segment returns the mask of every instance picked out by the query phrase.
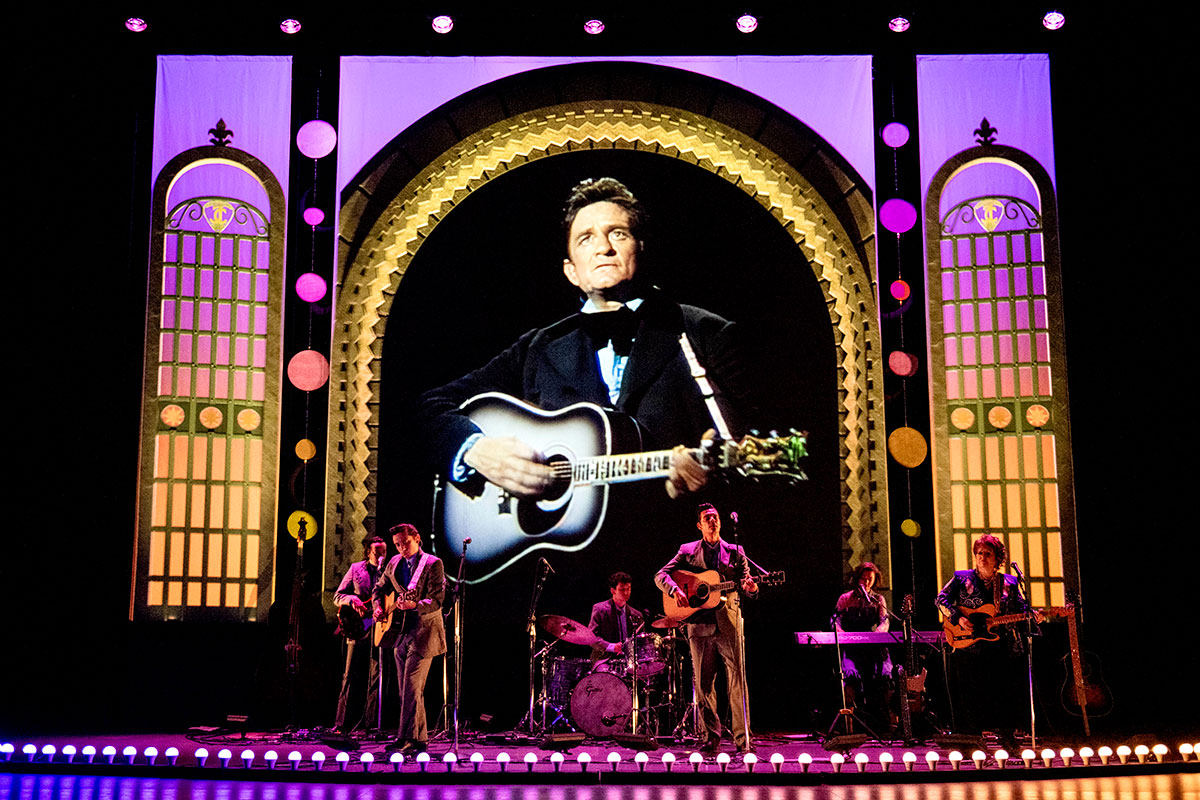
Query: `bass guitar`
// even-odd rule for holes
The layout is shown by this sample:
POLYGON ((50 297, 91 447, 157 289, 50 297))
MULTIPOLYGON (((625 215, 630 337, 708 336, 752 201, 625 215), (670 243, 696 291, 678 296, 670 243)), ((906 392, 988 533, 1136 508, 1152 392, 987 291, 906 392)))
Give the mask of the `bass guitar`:
MULTIPOLYGON (((447 553, 457 553, 464 538, 471 538, 472 546, 465 557, 474 583, 488 579, 538 548, 573 552, 587 547, 598 533, 606 515, 609 485, 664 478, 669 474, 671 451, 619 452, 626 448, 639 449, 640 441, 635 422, 590 403, 580 403, 549 413, 503 393, 485 393, 471 398, 460 408, 488 436, 513 436, 542 453, 555 475, 553 484, 542 498, 521 499, 488 482, 443 482, 440 487, 440 540, 447 553)), ((799 463, 807 455, 805 434, 794 431, 785 436, 747 436, 738 441, 707 441, 691 453, 714 473, 751 479, 781 478, 792 482, 807 479, 799 463)))
POLYGON ((409 589, 392 594, 385 598, 384 613, 383 618, 375 620, 372 629, 374 646, 387 648, 394 646, 405 626, 406 615, 410 611, 396 608, 400 603, 408 601, 415 601, 419 599, 418 589, 409 589))
POLYGON ((922 667, 918 674, 913 643, 912 618, 914 610, 914 597, 910 594, 903 597, 900 614, 903 621, 905 649, 905 660, 903 665, 897 665, 895 669, 899 687, 901 729, 906 744, 915 741, 912 724, 912 714, 923 710, 923 700, 927 670, 922 667))
MULTIPOLYGON (((687 598, 688 604, 685 608, 678 605, 677 598, 663 592, 663 603, 664 615, 673 621, 682 621, 701 609, 715 608, 723 599, 725 592, 735 591, 740 588, 741 580, 722 581, 719 573, 713 569, 696 574, 685 570, 675 570, 669 574, 687 598)), ((779 585, 785 582, 786 578, 784 571, 778 571, 752 577, 759 586, 779 585)))
MULTIPOLYGON (((960 625, 952 624, 948 617, 944 622, 944 634, 950 647, 957 649, 968 647, 978 641, 998 641, 999 635, 995 628, 1023 621, 1028 617, 1025 613, 1017 613, 1002 615, 996 615, 997 608, 992 604, 985 604, 976 609, 957 607, 962 619, 971 627, 967 631, 960 625)), ((1062 617, 1074 612, 1069 607, 1049 607, 1035 611, 1043 618, 1062 617)))

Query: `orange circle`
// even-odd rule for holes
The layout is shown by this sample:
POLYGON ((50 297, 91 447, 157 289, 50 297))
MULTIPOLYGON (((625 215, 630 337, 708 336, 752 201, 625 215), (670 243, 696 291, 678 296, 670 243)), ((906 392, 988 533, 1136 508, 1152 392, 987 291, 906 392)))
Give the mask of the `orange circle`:
POLYGON ((255 409, 244 409, 237 413, 236 420, 241 429, 248 432, 256 430, 261 424, 262 420, 261 416, 255 409))
POLYGON ((1032 427, 1041 428, 1049 422, 1050 416, 1049 410, 1043 405, 1039 404, 1034 404, 1027 407, 1025 416, 1027 421, 1032 427))
POLYGON ((185 421, 186 415, 184 411, 179 405, 174 404, 170 404, 161 408, 160 415, 160 420, 169 427, 176 428, 185 421))
POLYGON ((295 453, 300 459, 306 462, 315 457, 317 450, 315 443, 308 439, 300 439, 295 446, 295 453))
POLYGON ((923 435, 915 429, 908 427, 901 427, 894 430, 888 437, 888 446, 889 452, 896 461, 905 467, 914 468, 920 465, 926 458, 928 451, 927 443, 923 435))
POLYGON ((1013 416, 1010 410, 1004 406, 994 406, 988 411, 987 418, 989 422, 994 428, 1001 429, 1007 428, 1012 422, 1013 416))
POLYGON ((313 391, 325 385, 329 376, 329 364, 325 356, 314 350, 304 350, 292 357, 287 366, 287 375, 292 384, 302 391, 313 391))
POLYGON ((949 418, 951 422, 958 430, 966 430, 972 427, 975 422, 975 415, 973 411, 964 407, 960 407, 953 410, 949 418))
POLYGON ((206 428, 211 430, 220 426, 223 421, 223 412, 214 406, 208 406, 201 410, 198 417, 201 424, 206 428))

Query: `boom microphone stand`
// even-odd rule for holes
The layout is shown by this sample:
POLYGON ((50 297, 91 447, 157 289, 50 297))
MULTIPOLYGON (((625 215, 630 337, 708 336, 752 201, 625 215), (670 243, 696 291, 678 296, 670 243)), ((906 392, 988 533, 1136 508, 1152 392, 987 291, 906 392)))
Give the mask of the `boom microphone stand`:
POLYGON ((1017 562, 1013 561, 1011 566, 1024 586, 1025 608, 1025 617, 1023 631, 1027 661, 1031 748, 1036 749, 1036 720, 1034 700, 1033 661, 1033 633, 1034 617, 1030 603, 1031 589, 1030 581, 1026 578, 1017 562))

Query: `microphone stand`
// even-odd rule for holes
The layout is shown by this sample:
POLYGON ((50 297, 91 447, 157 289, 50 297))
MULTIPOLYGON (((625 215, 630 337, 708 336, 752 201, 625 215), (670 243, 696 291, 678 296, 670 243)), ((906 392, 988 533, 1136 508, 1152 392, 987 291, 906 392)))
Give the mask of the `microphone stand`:
MULTIPOLYGON (((748 704, 748 684, 746 676, 746 658, 744 628, 744 617, 741 611, 741 589, 739 584, 737 631, 738 635, 740 675, 742 690, 742 702, 743 728, 746 739, 744 746, 748 749, 752 749, 752 740, 749 723, 748 704)), ((735 552, 740 555, 739 572, 741 578, 749 573, 748 563, 752 563, 740 547, 738 535, 738 516, 736 512, 732 512, 730 516, 733 526, 735 552)), ((761 573, 767 572, 756 564, 761 573)))
MULTIPOLYGON (((526 719, 527 725, 527 732, 532 735, 535 731, 535 718, 534 714, 535 698, 535 670, 534 666, 536 659, 536 611, 541 592, 549 573, 545 567, 550 566, 544 559, 539 561, 538 569, 533 588, 527 621, 527 632, 529 639, 529 664, 528 683, 529 701, 526 719)), ((545 710, 543 706, 543 718, 545 710)))
POLYGON ((1016 572, 1019 580, 1024 586, 1025 615, 1024 628, 1024 634, 1027 663, 1031 748, 1036 749, 1036 719, 1034 699, 1033 660, 1033 615, 1030 603, 1031 589, 1031 583, 1022 572, 1019 565, 1014 561, 1010 565, 1016 572))
POLYGON ((463 540, 461 557, 456 578, 453 607, 454 621, 454 694, 453 706, 454 752, 459 752, 459 744, 460 726, 459 713, 461 694, 464 619, 463 618, 463 607, 465 603, 465 579, 467 547, 472 540, 468 537, 463 540))

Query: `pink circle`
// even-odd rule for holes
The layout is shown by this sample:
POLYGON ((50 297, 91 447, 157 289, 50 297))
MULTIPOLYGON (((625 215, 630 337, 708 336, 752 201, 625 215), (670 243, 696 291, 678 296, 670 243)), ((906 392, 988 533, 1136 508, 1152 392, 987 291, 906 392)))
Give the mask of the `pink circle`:
POLYGON ((890 284, 890 292, 894 299, 901 301, 907 300, 911 293, 911 289, 908 283, 901 279, 897 279, 890 284))
POLYGON ((301 275, 297 278, 295 286, 297 295, 306 302, 315 302, 325 297, 327 290, 326 281, 318 274, 310 272, 301 275))
POLYGON ((323 222, 325 217, 324 212, 319 208, 311 207, 305 209, 302 216, 305 222, 311 226, 315 227, 323 222))
POLYGON ((322 120, 312 120, 302 125, 296 136, 297 146, 305 156, 316 159, 329 155, 337 144, 337 135, 333 126, 329 123, 322 120))
POLYGON ((916 374, 919 362, 915 356, 901 351, 893 351, 888 356, 888 367, 895 374, 902 377, 908 377, 916 374))
POLYGON ((312 350, 306 350, 298 353, 289 361, 287 369, 288 378, 295 387, 303 391, 313 391, 324 386, 328 379, 329 373, 329 365, 325 357, 319 352, 312 350))
POLYGON ((879 213, 880 219, 885 228, 895 233, 902 233, 911 229, 915 224, 917 217, 916 209, 911 203, 899 198, 893 198, 883 203, 879 213))
POLYGON ((881 132, 881 137, 885 144, 893 148, 898 148, 906 144, 909 139, 909 129, 903 123, 897 122, 891 122, 884 126, 881 132))

